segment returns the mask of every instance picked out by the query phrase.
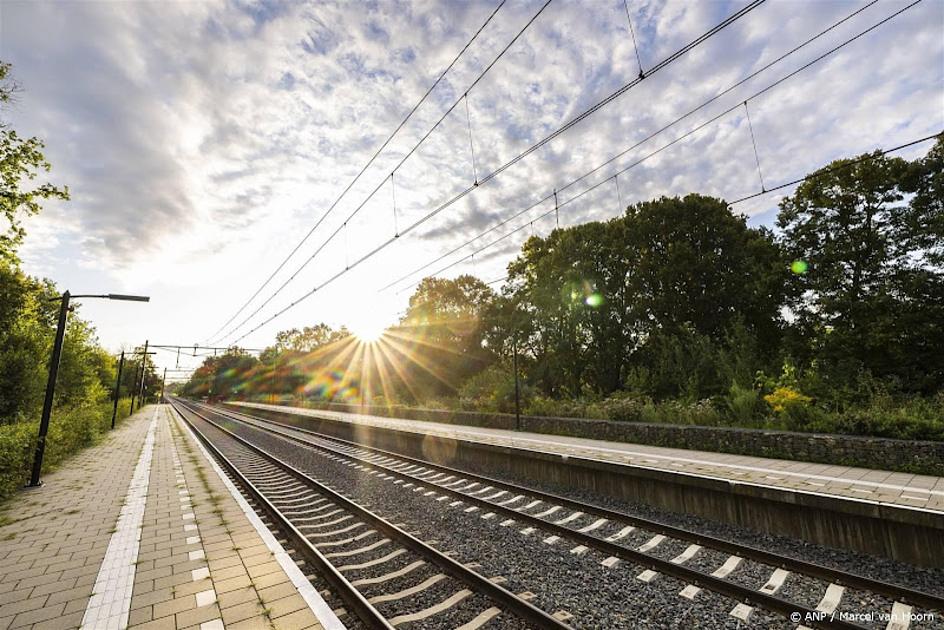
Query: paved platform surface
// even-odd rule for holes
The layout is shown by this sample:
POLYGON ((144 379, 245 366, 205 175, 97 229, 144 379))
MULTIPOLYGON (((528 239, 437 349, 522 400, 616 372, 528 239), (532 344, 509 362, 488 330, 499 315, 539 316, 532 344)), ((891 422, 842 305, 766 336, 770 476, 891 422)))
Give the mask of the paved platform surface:
POLYGON ((859 501, 866 501, 944 513, 944 478, 924 475, 700 451, 495 429, 474 427, 352 413, 245 402, 233 404, 311 416, 494 445, 501 445, 629 465, 780 489, 831 495, 859 501))
POLYGON ((81 453, 44 478, 44 487, 20 492, 3 507, 0 531, 0 628, 86 628, 191 629, 196 630, 337 628, 340 624, 294 563, 254 514, 247 515, 245 502, 233 496, 229 480, 224 480, 190 432, 164 404, 144 408, 98 445, 81 453))

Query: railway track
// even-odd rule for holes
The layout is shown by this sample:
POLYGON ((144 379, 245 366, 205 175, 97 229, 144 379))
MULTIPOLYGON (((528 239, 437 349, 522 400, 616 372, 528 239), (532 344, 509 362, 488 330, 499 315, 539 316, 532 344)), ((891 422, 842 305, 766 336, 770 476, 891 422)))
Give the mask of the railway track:
POLYGON ((500 618, 501 627, 561 629, 569 626, 528 602, 526 593, 520 596, 501 587, 502 577, 486 578, 474 570, 474 566, 459 563, 447 553, 434 548, 434 541, 424 541, 278 458, 223 427, 196 408, 175 399, 173 407, 241 489, 268 518, 271 525, 286 538, 296 555, 319 570, 319 574, 330 586, 333 594, 345 603, 342 618, 349 611, 366 628, 414 627, 475 629, 500 618), (420 583, 409 588, 402 588, 407 581, 420 583))
MULTIPOLYGON (((678 596, 693 601, 702 589, 721 594, 737 602, 730 614, 746 621, 757 606, 809 627, 863 627, 846 621, 839 614, 843 598, 852 599, 861 592, 872 594, 899 619, 905 619, 914 609, 942 610, 944 601, 932 595, 745 546, 499 480, 392 453, 245 414, 202 406, 203 410, 271 434, 317 452, 341 464, 390 479, 404 488, 431 489, 442 506, 478 513, 484 519, 494 519, 495 526, 520 528, 521 534, 530 535, 538 531, 548 545, 573 544, 571 553, 582 554, 592 549, 606 556, 601 564, 610 568, 624 560, 647 568, 635 577, 642 582, 650 582, 662 574, 674 577, 685 584, 678 596), (803 602, 785 595, 787 582, 816 580, 822 595, 816 602, 803 602), (759 588, 737 581, 750 565, 771 577, 759 588), (672 542, 685 542, 682 552, 665 555, 672 542), (705 556, 713 555, 714 565, 705 556)), ((905 628, 907 624, 888 624, 889 628, 905 628)))

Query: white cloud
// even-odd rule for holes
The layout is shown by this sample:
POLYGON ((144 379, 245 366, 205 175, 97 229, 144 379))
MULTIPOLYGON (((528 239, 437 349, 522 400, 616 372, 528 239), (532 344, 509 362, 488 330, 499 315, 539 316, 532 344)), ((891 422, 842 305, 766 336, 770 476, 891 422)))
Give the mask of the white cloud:
MULTIPOLYGON (((90 285, 144 287, 158 297, 133 325, 102 309, 90 311, 103 319, 102 337, 115 345, 127 335, 204 339, 242 303, 313 224, 492 10, 492 2, 444 3, 425 0, 412 3, 135 2, 121 3, 4 2, 0 7, 0 58, 11 61, 25 91, 11 121, 23 133, 45 137, 54 180, 71 186, 73 202, 51 205, 31 222, 24 257, 31 271, 90 285)), ((464 241, 622 150, 862 4, 851 2, 797 4, 772 0, 478 190, 333 285, 245 341, 266 344, 278 329, 323 320, 339 325, 356 310, 392 320, 408 296, 377 295, 374 289, 464 241)), ((908 140, 944 127, 943 4, 927 1, 750 105, 765 177, 770 185, 793 179, 831 159, 908 140)), ((622 1, 568 2, 556 0, 469 95, 478 176, 488 173, 635 75, 637 68, 622 1)), ((509 2, 390 146, 269 288, 275 288, 335 230, 377 184, 385 184, 350 224, 261 315, 282 307, 391 236, 394 228, 388 173, 544 2, 509 2)), ((757 176, 743 112, 738 111, 620 177, 624 203, 695 190, 732 198, 758 190, 757 176)), ((455 110, 395 176, 400 230, 471 184, 473 178, 465 104, 455 110)), ((644 67, 649 68, 745 3, 629 2, 644 67)), ((562 201, 609 175, 905 4, 882 1, 802 53, 562 195, 562 201)), ((561 210, 561 224, 611 217, 617 212, 615 187, 607 185, 561 210)), ((486 280, 495 279, 531 227, 448 273, 474 272, 486 280)), ((746 203, 740 210, 768 218, 776 197, 746 203)), ((507 227, 522 226, 547 209, 546 204, 507 227)), ((554 217, 535 224, 536 233, 547 233, 554 217)), ((475 246, 507 232, 503 228, 475 246)))

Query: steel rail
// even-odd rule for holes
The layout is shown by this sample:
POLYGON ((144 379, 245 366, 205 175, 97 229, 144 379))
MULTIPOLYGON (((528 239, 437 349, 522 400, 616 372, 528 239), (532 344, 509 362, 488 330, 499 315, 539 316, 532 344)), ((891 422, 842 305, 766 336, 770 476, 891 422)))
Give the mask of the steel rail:
POLYGON ((213 455, 272 520, 288 537, 292 547, 308 562, 319 570, 320 574, 355 615, 369 628, 380 630, 393 630, 393 628, 379 612, 307 539, 281 512, 207 437, 203 432, 190 421, 178 407, 215 425, 198 412, 171 399, 171 406, 188 425, 213 455))
MULTIPOLYGON (((488 510, 573 541, 606 554, 637 564, 726 596, 740 602, 749 602, 754 605, 782 615, 788 619, 798 614, 805 624, 823 628, 862 629, 863 626, 835 619, 816 620, 822 614, 811 608, 785 600, 715 576, 602 539, 485 500, 465 493, 428 482, 423 482, 437 490, 463 500, 485 506, 488 510)), ((285 433, 267 428, 253 427, 259 430, 267 431, 285 439, 330 452, 328 448, 285 433)), ((409 474, 364 460, 358 460, 362 464, 414 482, 421 481, 409 474)), ((244 421, 230 417, 239 422, 252 426, 244 421)), ((352 455, 342 453, 346 458, 352 455)))
POLYGON ((570 629, 568 625, 485 577, 425 543, 350 499, 242 437, 235 434, 177 399, 176 402, 239 443, 272 462, 302 482, 311 486, 343 509, 356 514, 373 527, 412 551, 427 558, 445 572, 503 606, 509 611, 535 627, 551 630, 570 629))
POLYGON ((704 547, 727 552, 769 565, 853 588, 857 588, 886 596, 901 602, 933 610, 944 610, 944 599, 929 593, 878 580, 769 551, 633 515, 505 481, 363 444, 328 435, 309 429, 284 424, 272 419, 259 417, 227 409, 223 412, 232 416, 244 416, 251 419, 276 424, 283 427, 353 447, 360 448, 409 463, 461 476, 519 494, 526 494, 550 503, 557 503, 566 508, 613 521, 620 521, 664 535, 699 544, 704 547))

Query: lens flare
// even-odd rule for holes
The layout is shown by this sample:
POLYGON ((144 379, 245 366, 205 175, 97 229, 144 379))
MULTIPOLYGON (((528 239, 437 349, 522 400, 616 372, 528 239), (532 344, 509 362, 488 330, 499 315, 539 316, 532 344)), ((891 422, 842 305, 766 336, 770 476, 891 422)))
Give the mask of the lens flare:
POLYGON ((601 306, 604 302, 603 296, 599 293, 593 293, 586 297, 585 302, 587 305, 595 308, 601 306))
POLYGON ((809 267, 807 262, 798 258, 791 263, 791 270, 794 274, 801 275, 807 273, 809 267))

